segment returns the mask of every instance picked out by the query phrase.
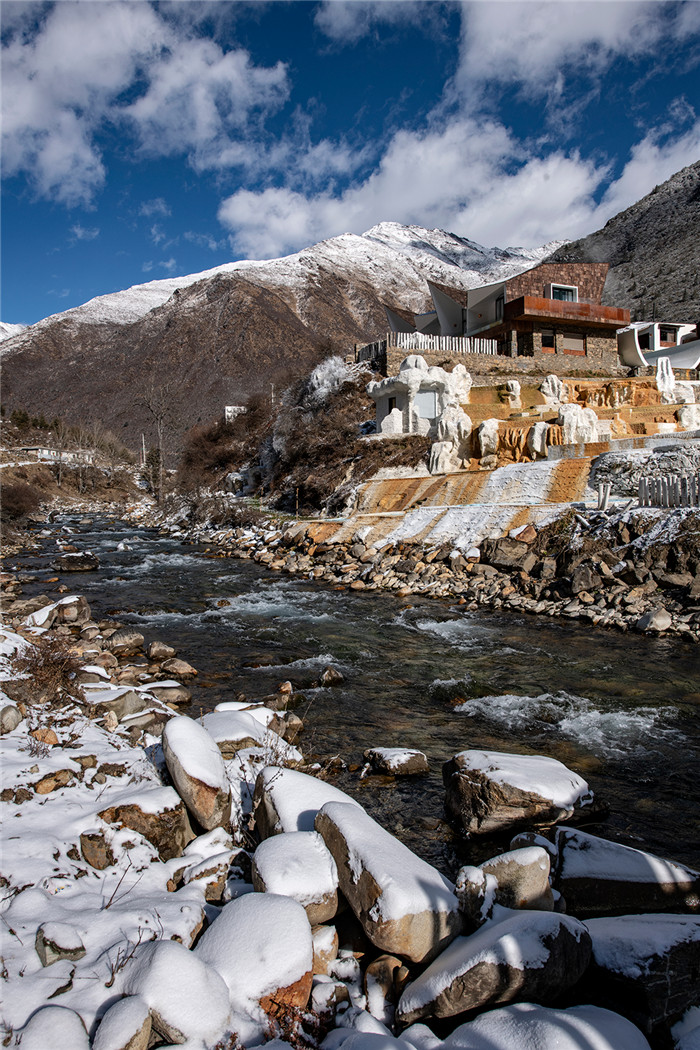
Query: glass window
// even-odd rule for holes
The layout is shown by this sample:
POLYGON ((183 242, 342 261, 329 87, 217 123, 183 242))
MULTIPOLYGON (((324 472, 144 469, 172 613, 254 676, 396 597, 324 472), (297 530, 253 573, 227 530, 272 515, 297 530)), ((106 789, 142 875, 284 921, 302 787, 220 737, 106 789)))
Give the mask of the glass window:
POLYGON ((553 285, 552 288, 552 298, 556 300, 572 302, 577 301, 577 288, 553 285))
POLYGON ((550 329, 542 330, 542 345, 543 349, 555 349, 555 331, 550 329))

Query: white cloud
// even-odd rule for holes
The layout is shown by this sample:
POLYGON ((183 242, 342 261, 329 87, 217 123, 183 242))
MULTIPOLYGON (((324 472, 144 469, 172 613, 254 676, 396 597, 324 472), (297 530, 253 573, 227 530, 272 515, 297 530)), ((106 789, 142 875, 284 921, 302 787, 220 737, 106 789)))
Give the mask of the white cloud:
POLYGON ((240 158, 255 156, 250 121, 279 106, 289 93, 285 68, 280 62, 270 68, 257 67, 243 49, 225 52, 211 39, 195 36, 187 20, 168 19, 146 2, 74 2, 63 0, 50 8, 43 20, 22 20, 21 27, 10 30, 2 50, 3 112, 3 167, 7 176, 25 172, 39 194, 70 205, 90 202, 105 181, 106 171, 96 132, 105 126, 130 126, 144 152, 156 155, 186 154, 197 167, 216 165, 223 150, 235 151, 239 139, 243 144, 240 158), (127 105, 122 101, 128 92, 141 94, 127 105))
POLYGON ((217 251, 225 249, 228 243, 225 239, 219 240, 214 237, 210 234, 200 233, 193 231, 186 231, 183 235, 184 239, 189 242, 212 251, 217 251))
POLYGON ((683 42, 697 35, 700 25, 700 10, 697 4, 655 3, 648 0, 515 0, 500 2, 476 2, 463 4, 461 59, 455 83, 472 97, 495 82, 517 84, 525 95, 546 95, 553 104, 566 94, 569 75, 599 77, 619 58, 649 56, 648 72, 661 70, 658 50, 663 41, 663 59, 667 69, 672 58, 681 59, 683 42))
POLYGON ((145 153, 165 155, 187 152, 197 167, 203 168, 218 164, 221 150, 235 141, 235 133, 245 129, 254 111, 276 109, 286 98, 289 90, 285 66, 280 62, 270 68, 255 67, 246 51, 240 50, 224 53, 214 41, 205 39, 193 40, 180 40, 149 70, 150 84, 145 94, 123 110, 123 116, 132 122, 145 153))
POLYGON ((100 233, 100 228, 86 228, 79 224, 75 224, 71 227, 70 231, 73 237, 77 241, 88 241, 96 239, 100 233))
POLYGON ((409 23, 425 25, 433 16, 433 8, 439 6, 415 0, 404 2, 400 0, 324 0, 315 13, 315 24, 323 33, 336 42, 354 43, 374 29, 379 24, 392 25, 409 23))
POLYGON ((176 261, 174 257, 170 257, 169 259, 165 260, 161 260, 158 265, 169 273, 173 273, 177 267, 176 261))
POLYGON ((149 260, 150 261, 145 261, 142 265, 142 272, 148 273, 152 270, 154 265, 153 261, 149 260))
POLYGON ((156 246, 165 240, 166 234, 158 224, 154 223, 150 228, 149 233, 151 239, 156 246))
POLYGON ((695 161, 700 154, 700 121, 681 135, 650 133, 635 146, 620 177, 610 184, 598 204, 596 199, 610 177, 610 165, 555 148, 543 156, 528 150, 499 123, 458 118, 442 129, 396 133, 377 168, 367 179, 337 194, 328 191, 309 195, 284 187, 260 191, 240 190, 221 203, 218 218, 230 232, 233 249, 254 259, 280 255, 342 232, 361 233, 379 221, 388 220, 445 228, 488 245, 533 247, 557 238, 573 239, 593 231, 619 210, 629 206, 678 169, 695 161))
POLYGON ((150 217, 154 215, 161 215, 166 217, 171 215, 171 210, 169 206, 163 198, 156 198, 148 201, 143 201, 139 209, 139 214, 143 216, 150 217))

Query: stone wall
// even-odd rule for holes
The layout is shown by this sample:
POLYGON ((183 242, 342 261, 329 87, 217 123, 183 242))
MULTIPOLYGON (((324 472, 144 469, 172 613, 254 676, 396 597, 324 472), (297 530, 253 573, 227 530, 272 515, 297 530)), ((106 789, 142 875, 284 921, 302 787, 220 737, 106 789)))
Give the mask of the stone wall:
POLYGON ((606 277, 609 267, 608 263, 544 263, 506 281, 506 302, 524 296, 544 297, 546 285, 552 283, 578 287, 579 300, 600 304, 606 277))
MULTIPOLYGON (((540 333, 529 333, 532 344, 532 356, 512 357, 503 355, 463 354, 450 355, 422 353, 429 366, 437 365, 449 371, 457 363, 462 363, 473 376, 492 376, 496 379, 530 375, 543 376, 552 373, 561 376, 596 373, 622 377, 628 375, 630 369, 620 364, 614 336, 587 336, 587 355, 581 356, 560 352, 542 352, 540 333)), ((397 374, 402 360, 407 356, 405 351, 391 348, 387 351, 386 374, 390 376, 397 374)))

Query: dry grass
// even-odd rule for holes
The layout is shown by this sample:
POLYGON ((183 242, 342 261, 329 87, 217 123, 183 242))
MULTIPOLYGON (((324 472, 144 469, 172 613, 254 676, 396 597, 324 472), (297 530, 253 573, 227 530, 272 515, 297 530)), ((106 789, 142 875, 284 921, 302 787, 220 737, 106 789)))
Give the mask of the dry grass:
POLYGON ((16 653, 10 660, 12 671, 17 677, 25 677, 28 687, 26 691, 27 700, 31 703, 53 702, 66 694, 76 699, 84 700, 84 694, 76 679, 76 674, 81 665, 81 660, 68 643, 60 638, 48 638, 20 653, 16 653))

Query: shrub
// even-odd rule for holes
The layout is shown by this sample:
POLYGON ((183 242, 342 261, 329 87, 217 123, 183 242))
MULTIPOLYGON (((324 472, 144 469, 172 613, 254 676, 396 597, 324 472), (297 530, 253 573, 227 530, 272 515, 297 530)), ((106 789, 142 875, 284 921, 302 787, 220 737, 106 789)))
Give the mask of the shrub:
POLYGON ((10 660, 12 671, 18 676, 26 676, 30 684, 29 702, 40 702, 57 699, 64 693, 79 699, 84 699, 82 690, 76 681, 76 675, 83 662, 66 641, 60 638, 48 638, 14 655, 10 660))
POLYGON ((41 500, 41 494, 33 485, 21 482, 11 482, 3 486, 0 516, 3 522, 15 522, 38 510, 41 500))

